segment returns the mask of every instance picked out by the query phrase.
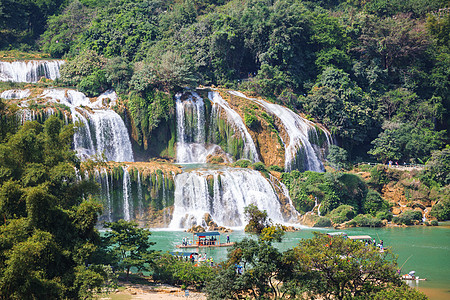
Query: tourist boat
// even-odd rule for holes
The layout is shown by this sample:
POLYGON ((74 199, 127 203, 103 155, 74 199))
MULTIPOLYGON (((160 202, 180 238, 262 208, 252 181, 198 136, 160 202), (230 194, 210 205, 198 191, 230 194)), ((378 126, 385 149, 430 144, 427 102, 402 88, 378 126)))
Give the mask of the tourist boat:
POLYGON ((193 237, 192 241, 190 241, 184 240, 182 244, 176 245, 177 248, 190 248, 211 247, 226 247, 234 245, 234 242, 230 242, 228 238, 226 243, 221 243, 220 234, 220 233, 215 231, 213 232, 203 232, 193 233, 193 237))
POLYGON ((427 279, 425 278, 420 278, 417 276, 415 276, 415 271, 412 271, 407 274, 402 275, 401 278, 402 280, 409 281, 424 281, 427 279))

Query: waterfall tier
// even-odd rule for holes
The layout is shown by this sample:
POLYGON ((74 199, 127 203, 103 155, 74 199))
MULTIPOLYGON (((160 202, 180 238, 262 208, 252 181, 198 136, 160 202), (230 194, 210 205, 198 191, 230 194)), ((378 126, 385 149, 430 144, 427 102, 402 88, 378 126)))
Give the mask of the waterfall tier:
POLYGON ((233 110, 227 102, 222 98, 218 92, 214 91, 208 93, 208 97, 214 104, 212 108, 211 119, 211 127, 212 131, 218 130, 217 126, 214 126, 215 122, 220 116, 220 112, 223 111, 227 117, 227 121, 232 125, 239 137, 243 142, 243 152, 241 157, 249 159, 255 162, 259 161, 259 158, 256 146, 241 117, 237 112, 233 110))
POLYGON ((37 82, 43 77, 49 79, 54 80, 60 77, 60 66, 65 62, 62 60, 54 60, 50 61, 38 60, 40 61, 34 60, 30 61, 20 61, 8 62, 0 61, 0 81, 23 82, 31 82, 29 83, 37 82))
POLYGON ((183 228, 189 228, 193 225, 201 225, 206 226, 205 221, 205 216, 209 214, 212 219, 218 226, 237 227, 241 227, 245 226, 246 222, 244 214, 244 208, 250 204, 254 204, 261 210, 266 210, 270 219, 277 223, 285 223, 286 219, 282 214, 281 204, 275 191, 271 183, 258 172, 250 169, 240 169, 227 168, 219 170, 197 170, 180 174, 175 177, 175 201, 172 221, 169 227, 174 229, 183 228))
MULTIPOLYGON (((284 139, 281 134, 281 137, 285 146, 285 170, 290 171, 294 169, 302 169, 320 172, 324 170, 324 168, 320 160, 320 152, 316 144, 315 148, 313 144, 310 140, 312 136, 317 139, 317 128, 314 123, 304 118, 287 108, 277 104, 270 103, 260 99, 250 98, 240 92, 230 91, 229 94, 250 100, 264 108, 268 113, 277 117, 282 124, 287 135, 284 139)), ((323 129, 318 129, 326 136, 327 146, 331 143, 331 139, 329 132, 323 129)))

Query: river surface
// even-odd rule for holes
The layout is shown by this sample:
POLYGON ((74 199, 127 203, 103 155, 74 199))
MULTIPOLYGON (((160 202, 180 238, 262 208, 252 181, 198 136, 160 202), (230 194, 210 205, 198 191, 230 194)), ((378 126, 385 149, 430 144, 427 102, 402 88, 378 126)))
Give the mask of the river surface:
MULTIPOLYGON (((385 247, 390 247, 398 257, 397 262, 399 266, 403 265, 401 273, 405 274, 413 270, 421 278, 427 278, 427 281, 409 282, 410 286, 416 287, 427 295, 431 300, 450 300, 450 223, 446 222, 437 227, 416 226, 408 227, 378 228, 353 228, 342 230, 349 235, 369 235, 377 240, 383 239, 385 247)), ((192 234, 179 231, 166 231, 152 230, 151 240, 156 242, 154 249, 165 251, 181 251, 175 247, 186 237, 192 241, 192 234)), ((284 251, 297 245, 299 240, 312 237, 314 231, 327 232, 338 231, 331 229, 303 228, 299 231, 286 233, 282 243, 275 243, 280 250, 284 251)), ((227 248, 201 248, 200 253, 206 253, 208 257, 213 257, 215 263, 225 260, 227 256, 227 248)), ((241 231, 235 231, 229 234, 231 241, 239 241, 246 237, 253 237, 241 231)), ((222 242, 226 242, 226 234, 221 235, 222 242)), ((195 249, 190 251, 199 251, 195 249)))

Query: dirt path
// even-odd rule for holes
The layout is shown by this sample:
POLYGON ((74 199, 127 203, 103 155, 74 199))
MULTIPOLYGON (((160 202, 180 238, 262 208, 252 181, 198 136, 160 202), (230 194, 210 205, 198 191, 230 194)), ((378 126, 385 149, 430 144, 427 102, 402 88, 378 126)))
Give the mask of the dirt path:
POLYGON ((189 291, 189 296, 186 296, 186 292, 180 289, 180 288, 168 285, 162 284, 149 285, 126 283, 122 283, 126 290, 120 290, 104 296, 97 298, 99 300, 109 300, 150 299, 172 300, 191 299, 202 300, 206 300, 206 295, 203 293, 189 291))

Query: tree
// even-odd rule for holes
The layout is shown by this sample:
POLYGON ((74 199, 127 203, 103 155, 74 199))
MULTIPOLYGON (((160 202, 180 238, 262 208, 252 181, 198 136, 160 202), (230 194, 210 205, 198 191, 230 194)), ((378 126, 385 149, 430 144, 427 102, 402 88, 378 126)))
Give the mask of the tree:
POLYGON ((117 260, 117 267, 122 270, 126 270, 126 279, 127 281, 131 268, 134 267, 139 271, 147 269, 152 263, 154 250, 149 250, 150 247, 156 243, 149 241, 151 233, 150 231, 140 228, 136 222, 129 222, 122 220, 115 222, 106 222, 104 227, 112 229, 106 233, 104 238, 108 245, 108 247, 117 260))
POLYGON ((314 233, 314 238, 301 241, 298 246, 291 250, 297 261, 295 265, 294 272, 302 273, 304 277, 297 280, 297 284, 306 286, 310 290, 312 294, 319 295, 325 298, 333 297, 340 299, 357 297, 366 298, 371 294, 383 290, 387 284, 401 285, 401 281, 396 272, 397 268, 397 264, 393 261, 391 252, 387 250, 381 255, 378 248, 370 246, 366 246, 362 243, 341 237, 330 237, 324 234, 314 233))
POLYGON ((77 178, 75 168, 80 166, 75 154, 71 147, 73 132, 73 125, 62 126, 62 121, 53 116, 42 125, 36 122, 26 122, 16 133, 10 132, 0 146, 0 298, 11 299, 50 298, 79 298, 83 295, 88 295, 101 286, 105 278, 105 272, 93 263, 92 256, 99 244, 100 238, 98 232, 95 228, 101 208, 96 202, 88 199, 95 192, 97 187, 95 183, 77 178))
POLYGON ((450 183, 450 147, 448 146, 440 151, 433 151, 432 156, 426 165, 426 169, 425 173, 430 177, 440 184, 445 185, 450 183))
POLYGON ((251 204, 244 208, 244 212, 245 216, 248 221, 248 223, 245 227, 245 231, 248 232, 259 234, 263 231, 264 228, 269 226, 269 222, 267 212, 265 211, 260 211, 256 205, 252 204, 251 204))
POLYGON ((339 170, 339 169, 344 168, 347 164, 347 159, 348 159, 346 150, 335 145, 330 145, 328 153, 327 160, 329 161, 330 165, 339 170))

